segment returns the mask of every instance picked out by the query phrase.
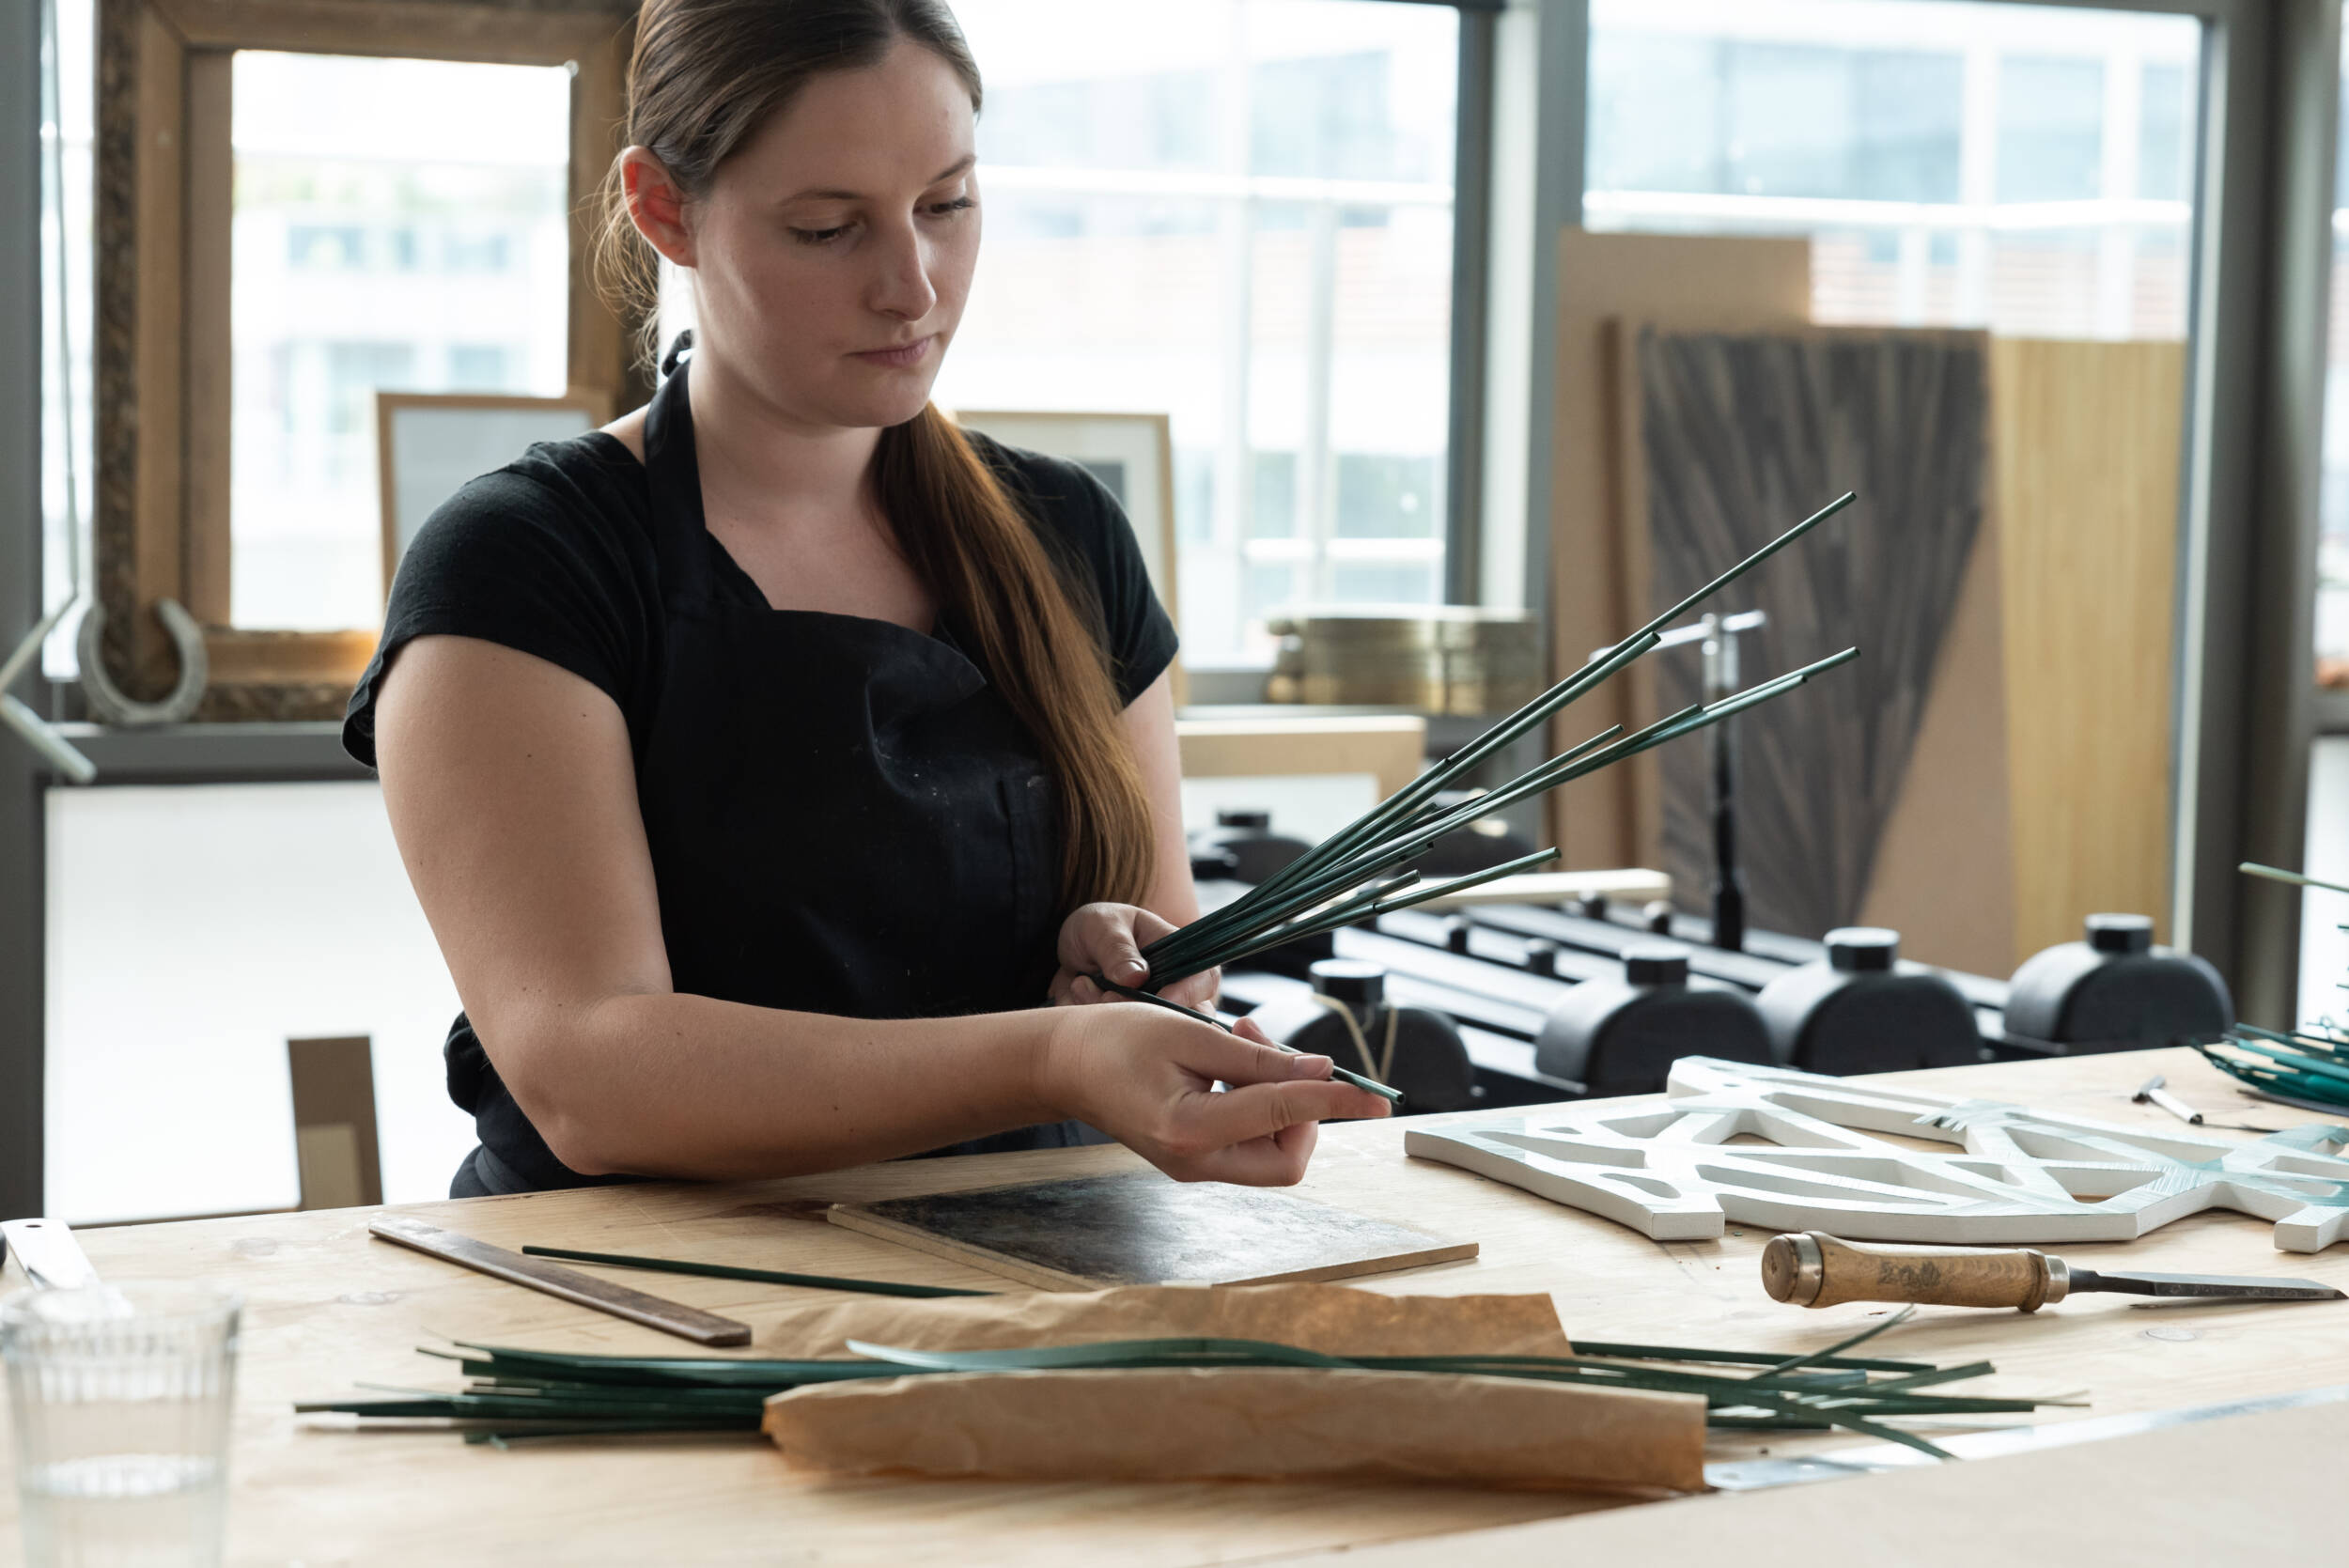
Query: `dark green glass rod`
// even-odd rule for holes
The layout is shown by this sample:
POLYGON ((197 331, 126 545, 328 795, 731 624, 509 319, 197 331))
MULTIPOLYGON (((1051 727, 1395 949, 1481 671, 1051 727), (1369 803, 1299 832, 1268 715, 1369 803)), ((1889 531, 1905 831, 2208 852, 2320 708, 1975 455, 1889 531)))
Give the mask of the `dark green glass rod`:
POLYGON ((999 1293, 750 1268, 741 1266, 525 1245, 521 1250, 524 1254, 660 1272, 905 1297, 932 1297, 987 1296, 999 1293))

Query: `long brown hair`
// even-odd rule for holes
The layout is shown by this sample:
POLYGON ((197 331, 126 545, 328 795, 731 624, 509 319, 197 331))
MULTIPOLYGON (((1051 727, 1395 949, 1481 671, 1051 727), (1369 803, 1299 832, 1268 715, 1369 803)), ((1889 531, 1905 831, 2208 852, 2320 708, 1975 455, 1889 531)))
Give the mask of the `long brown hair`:
MULTIPOLYGON (((988 675, 1037 743, 1058 784, 1064 831, 1063 893, 1069 905, 1097 898, 1137 902, 1148 893, 1153 862, 1151 811, 1127 736, 1094 594, 1059 558, 952 422, 930 404, 910 421, 882 430, 871 471, 877 498, 905 555, 957 626, 970 629, 988 675)), ((958 75, 976 111, 983 98, 979 72, 953 14, 940 0, 647 0, 639 15, 630 74, 626 142, 651 150, 689 202, 706 194, 719 167, 818 73, 873 66, 902 38, 934 53, 958 75)), ((597 276, 614 306, 647 321, 642 347, 649 358, 658 300, 658 257, 630 222, 616 160, 603 185, 597 276)))

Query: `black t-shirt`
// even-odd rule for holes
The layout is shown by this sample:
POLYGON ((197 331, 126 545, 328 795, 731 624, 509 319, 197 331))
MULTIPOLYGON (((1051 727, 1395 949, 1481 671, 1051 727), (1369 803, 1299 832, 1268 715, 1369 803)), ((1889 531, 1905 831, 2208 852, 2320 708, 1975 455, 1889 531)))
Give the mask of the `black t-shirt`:
MULTIPOLYGON (((384 670, 412 637, 453 633, 516 647, 573 672, 611 695, 627 721, 673 973, 680 989, 748 1003, 871 1017, 912 1017, 1036 1005, 1051 970, 1056 901, 1051 799, 1032 738, 966 654, 950 612, 932 638, 862 617, 771 612, 754 582, 674 495, 657 512, 652 476, 621 442, 599 433, 533 447, 514 464, 469 484, 427 520, 397 574, 380 647, 349 705, 344 744, 361 762, 375 764, 374 709, 384 670), (946 954, 918 955, 943 902, 973 927, 946 954)), ((1097 480, 1078 466, 973 437, 973 445, 1024 511, 1109 653, 1122 700, 1128 704, 1168 666, 1176 643, 1124 514, 1097 480)), ((482 1144, 459 1173, 454 1196, 578 1185, 513 1100, 467 1017, 459 1015, 446 1045, 451 1098, 474 1113, 482 1144)), ((957 1150, 1049 1145, 1084 1136, 1073 1124, 1003 1133, 957 1150)), ((672 456, 666 484, 692 483, 690 444, 681 475, 672 456)))
MULTIPOLYGON (((469 483, 433 513, 410 546, 397 573, 378 649, 348 704, 343 744, 359 762, 375 767, 374 710, 383 674, 405 643, 421 636, 449 634, 478 638, 535 655, 583 677, 611 696, 625 717, 641 765, 663 672, 663 597, 645 467, 624 444, 607 434, 535 444, 516 462, 469 483)), ((1081 465, 996 442, 973 432, 966 436, 1039 530, 1039 536, 1096 598, 1121 701, 1129 704, 1167 668, 1178 645, 1174 628, 1153 591, 1134 532, 1113 496, 1081 465)), ((754 606, 764 602, 757 586, 713 536, 707 536, 722 589, 754 606)))

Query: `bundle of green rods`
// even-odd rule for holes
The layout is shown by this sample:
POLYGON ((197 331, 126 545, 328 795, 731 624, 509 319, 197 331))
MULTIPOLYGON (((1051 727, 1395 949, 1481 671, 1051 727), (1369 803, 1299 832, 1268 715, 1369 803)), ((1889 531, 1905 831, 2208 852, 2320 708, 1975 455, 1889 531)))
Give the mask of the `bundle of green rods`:
MULTIPOLYGON (((2279 1032, 2246 1024, 2234 1025, 2224 1041, 2193 1043, 2206 1061, 2263 1095, 2319 1110, 2349 1110, 2349 1029, 2326 1017, 2314 1026, 2279 1032)), ((2244 874, 2291 885, 2349 894, 2349 888, 2277 867, 2247 862, 2236 868, 2244 874)))
POLYGON ((2263 1094, 2320 1109, 2349 1110, 2349 1033, 2326 1020, 2314 1031, 2305 1027, 2282 1033, 2246 1024, 2236 1024, 2223 1042, 2197 1043, 2195 1048, 2214 1065, 2263 1094))
POLYGON ((1472 742, 1239 898, 1144 948, 1149 991, 1279 946, 1529 869, 1556 857, 1553 847, 1470 875, 1425 884, 1404 867, 1444 835, 1485 816, 1765 703, 1856 657, 1858 649, 1846 650, 1713 704, 1691 706, 1628 735, 1613 725, 1507 784, 1448 810, 1435 805, 1435 797, 1656 647, 1669 624, 1850 504, 1856 495, 1846 492, 1676 604, 1608 652, 1495 725, 1472 742))
POLYGON ((632 1358, 526 1350, 459 1343, 460 1352, 421 1351, 459 1360, 471 1379, 462 1393, 387 1389, 384 1397, 299 1404, 296 1412, 350 1414, 367 1425, 446 1422, 470 1443, 504 1444, 523 1439, 675 1433, 755 1433, 768 1397, 792 1388, 844 1380, 945 1374, 1196 1368, 1338 1369, 1532 1379, 1597 1388, 1692 1393, 1704 1397, 1713 1427, 1744 1430, 1852 1430, 1947 1458, 1945 1452, 1915 1434, 1883 1424, 1886 1418, 1946 1418, 2028 1411, 2061 1400, 1950 1396, 1923 1391, 1927 1387, 1991 1374, 1988 1361, 1942 1368, 1924 1362, 1854 1358, 1841 1353, 1907 1317, 1906 1310, 1824 1350, 1797 1355, 1585 1342, 1569 1357, 1478 1356, 1337 1357, 1269 1342, 1195 1338, 1132 1341, 999 1351, 932 1352, 847 1341, 856 1359, 735 1359, 713 1358, 632 1358), (1762 1368, 1745 1374, 1690 1369, 1742 1364, 1762 1368))

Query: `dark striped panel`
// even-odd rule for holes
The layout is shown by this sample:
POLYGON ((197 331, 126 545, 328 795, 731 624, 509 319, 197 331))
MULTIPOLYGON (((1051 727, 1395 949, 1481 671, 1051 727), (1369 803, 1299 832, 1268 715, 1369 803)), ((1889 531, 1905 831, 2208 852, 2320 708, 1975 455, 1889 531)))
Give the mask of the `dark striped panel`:
MULTIPOLYGON (((1859 504, 1724 595, 1716 611, 1766 610, 1769 626, 1741 639, 1747 684, 1856 644, 1861 660, 1737 720, 1739 839, 1752 926, 1812 937, 1859 919, 1884 828, 1900 795, 1946 630, 1985 508, 1987 357, 1979 334, 1929 333, 1673 334, 1649 328, 1638 345, 1653 610, 1663 609, 1837 493, 1858 490, 1859 504)), ((1661 753, 1665 863, 1685 903, 1701 905, 1713 864, 1705 745, 1692 738, 1661 753)), ((1660 712, 1700 700, 1699 657, 1693 645, 1652 657, 1660 712)))

